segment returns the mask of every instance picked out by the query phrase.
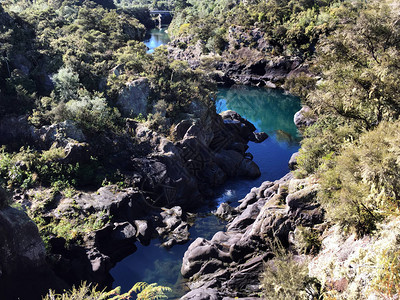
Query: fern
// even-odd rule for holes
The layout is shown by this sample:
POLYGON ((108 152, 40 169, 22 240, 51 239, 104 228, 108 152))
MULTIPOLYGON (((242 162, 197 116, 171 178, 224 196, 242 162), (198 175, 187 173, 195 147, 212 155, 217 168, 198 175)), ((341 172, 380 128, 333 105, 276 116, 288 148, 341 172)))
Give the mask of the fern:
POLYGON ((42 300, 130 300, 132 293, 137 293, 137 300, 151 300, 168 299, 167 293, 172 291, 170 287, 159 286, 155 283, 149 284, 145 282, 139 282, 134 285, 128 292, 121 295, 121 289, 122 288, 118 287, 108 292, 104 290, 100 291, 97 290, 97 286, 90 286, 92 285, 85 282, 83 282, 79 288, 73 287, 70 291, 66 291, 62 294, 56 294, 54 291, 50 290, 48 294, 42 300))

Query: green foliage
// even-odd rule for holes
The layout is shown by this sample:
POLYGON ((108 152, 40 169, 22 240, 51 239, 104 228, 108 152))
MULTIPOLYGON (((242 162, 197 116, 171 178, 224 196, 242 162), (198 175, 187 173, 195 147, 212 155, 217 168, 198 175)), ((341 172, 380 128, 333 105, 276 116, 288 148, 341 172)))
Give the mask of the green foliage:
POLYGON ((374 279, 373 284, 374 289, 381 295, 388 299, 395 297, 400 294, 400 276, 399 278, 400 270, 400 250, 392 250, 394 251, 385 250, 382 254, 377 257, 379 267, 378 271, 374 279))
POLYGON ((66 102, 77 98, 77 94, 79 86, 79 78, 78 74, 74 72, 70 67, 61 67, 55 75, 53 75, 52 79, 54 83, 54 98, 58 101, 66 102))
POLYGON ((295 231, 295 242, 297 250, 300 254, 314 254, 318 253, 321 247, 321 241, 320 234, 313 228, 308 227, 298 226, 295 231))
POLYGON ((121 294, 120 289, 120 286, 108 292, 104 290, 101 291, 97 290, 97 287, 83 282, 79 288, 73 287, 71 291, 65 292, 62 294, 56 294, 54 291, 50 290, 48 294, 42 300, 122 300, 126 300, 131 299, 131 295, 133 292, 137 293, 137 300, 148 300, 167 299, 166 293, 171 291, 171 289, 163 286, 159 286, 155 283, 149 284, 142 282, 137 283, 133 286, 129 292, 121 294))
POLYGON ((106 175, 106 173, 102 168, 98 161, 94 158, 88 162, 83 164, 76 163, 72 164, 61 162, 65 155, 64 149, 60 148, 51 148, 50 150, 39 152, 33 150, 29 148, 21 148, 19 152, 13 153, 9 153, 3 148, 0 149, 0 183, 3 182, 8 188, 21 188, 26 189, 38 185, 50 186, 55 190, 59 191, 69 187, 95 186, 99 186, 106 175))
POLYGON ((75 242, 81 242, 86 234, 102 228, 110 221, 105 212, 101 212, 84 215, 80 214, 80 207, 72 205, 74 211, 68 212, 63 212, 63 215, 59 218, 54 218, 50 220, 45 220, 42 216, 43 210, 47 205, 51 205, 51 202, 55 199, 51 198, 49 199, 45 198, 43 202, 38 203, 35 205, 43 205, 43 207, 36 207, 34 211, 30 210, 29 214, 33 221, 37 224, 40 234, 45 241, 52 236, 64 238, 68 244, 75 242))
POLYGON ((200 39, 205 42, 209 51, 219 53, 225 50, 228 26, 242 26, 246 29, 261 28, 266 35, 266 39, 274 49, 271 53, 278 54, 310 56, 314 51, 315 46, 320 37, 328 34, 336 28, 339 20, 338 15, 334 13, 338 8, 347 4, 339 4, 335 1, 254 1, 244 3, 243 1, 218 0, 214 1, 190 1, 190 6, 176 14, 169 28, 169 32, 174 36, 187 34, 194 35, 193 43, 200 39))
POLYGON ((65 105, 65 119, 69 119, 74 121, 83 129, 90 132, 101 132, 105 130, 110 129, 117 131, 119 130, 120 114, 116 108, 109 107, 106 100, 102 94, 98 93, 91 94, 83 90, 81 90, 79 94, 79 100, 70 100, 65 105))
POLYGON ((305 138, 302 143, 301 157, 299 162, 300 170, 306 174, 314 172, 323 162, 323 157, 332 152, 339 153, 342 144, 356 140, 362 131, 371 130, 384 121, 393 121, 399 118, 400 104, 398 96, 400 84, 400 71, 398 67, 398 59, 400 52, 400 24, 395 10, 391 10, 386 2, 372 1, 360 11, 359 15, 355 15, 351 5, 345 9, 337 6, 332 12, 341 16, 343 24, 328 38, 322 41, 318 47, 318 55, 315 64, 322 78, 308 94, 304 89, 297 88, 299 94, 303 96, 304 101, 318 116, 318 123, 305 132, 305 138), (346 17, 342 16, 346 10, 352 12, 346 17))
POLYGON ((308 271, 307 263, 298 258, 296 261, 295 257, 290 254, 287 255, 281 254, 266 264, 264 273, 262 275, 260 282, 263 295, 263 299, 277 300, 298 299, 318 299, 320 285, 316 279, 309 276, 308 271))
MULTIPOLYGON (((214 104, 212 97, 215 92, 215 86, 211 84, 206 75, 201 71, 191 69, 187 62, 179 61, 171 61, 165 48, 159 46, 153 54, 153 59, 152 63, 146 66, 146 72, 151 81, 152 89, 151 101, 157 102, 163 107, 165 107, 165 117, 170 119, 174 122, 180 121, 185 114, 196 113, 195 117, 203 118, 208 112, 214 108, 214 104), (161 100, 164 102, 159 102, 161 100)), ((158 112, 161 112, 161 107, 158 112)))
POLYGON ((330 218, 338 222, 347 230, 353 230, 360 235, 370 232, 375 229, 377 221, 381 220, 383 216, 397 210, 399 205, 400 181, 397 175, 400 170, 399 156, 400 152, 399 142, 400 136, 400 121, 393 123, 383 122, 374 130, 362 135, 358 141, 345 147, 341 154, 327 161, 321 170, 321 189, 319 193, 319 199, 325 207, 330 218))

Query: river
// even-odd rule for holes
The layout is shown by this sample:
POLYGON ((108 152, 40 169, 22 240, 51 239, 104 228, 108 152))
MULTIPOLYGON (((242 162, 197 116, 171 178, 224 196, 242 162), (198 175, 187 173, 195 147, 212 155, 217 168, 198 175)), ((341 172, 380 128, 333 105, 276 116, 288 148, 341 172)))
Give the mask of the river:
MULTIPOLYGON (((265 180, 275 180, 280 178, 288 172, 288 162, 291 155, 299 149, 300 138, 293 122, 294 113, 301 108, 299 99, 281 91, 262 88, 242 86, 236 86, 231 88, 220 88, 216 102, 217 113, 228 109, 234 110, 254 124, 258 131, 263 131, 270 135, 268 139, 258 144, 250 142, 248 151, 252 153, 261 171, 261 175, 258 179, 252 180, 236 179, 230 180, 216 191, 216 196, 213 202, 213 206, 205 208, 198 216, 194 225, 190 230, 192 240, 201 237, 210 239, 216 232, 225 229, 225 223, 214 216, 210 212, 216 209, 219 203, 229 201, 235 206, 253 187, 258 186, 265 180)), ((135 253, 121 261, 110 271, 115 280, 114 286, 121 286, 123 291, 127 291, 137 282, 144 281, 148 283, 156 282, 160 285, 170 286, 174 291, 174 298, 178 298, 185 293, 184 286, 180 273, 182 258, 190 243, 175 246, 169 250, 159 247, 159 240, 153 240, 149 246, 142 246, 137 243, 138 249, 135 253)))
POLYGON ((150 38, 144 41, 145 45, 150 49, 146 52, 148 53, 153 53, 154 49, 162 45, 167 44, 170 40, 170 39, 166 31, 167 27, 163 27, 161 28, 155 28, 150 31, 150 38))

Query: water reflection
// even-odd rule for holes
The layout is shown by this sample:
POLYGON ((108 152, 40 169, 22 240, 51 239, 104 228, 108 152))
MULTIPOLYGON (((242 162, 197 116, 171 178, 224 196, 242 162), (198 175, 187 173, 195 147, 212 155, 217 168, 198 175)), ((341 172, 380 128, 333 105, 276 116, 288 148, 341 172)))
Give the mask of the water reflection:
POLYGON ((154 52, 154 49, 162 45, 166 44, 171 40, 165 30, 168 29, 164 27, 160 29, 159 28, 155 28, 150 31, 150 37, 149 39, 144 41, 145 45, 150 49, 146 53, 150 53, 154 52))
POLYGON ((258 130, 266 132, 270 135, 277 135, 281 141, 292 142, 298 139, 297 129, 294 125, 293 120, 294 113, 301 108, 298 99, 294 96, 285 94, 278 90, 267 89, 254 87, 242 86, 237 86, 230 88, 220 88, 218 95, 217 108, 218 112, 228 109, 234 110, 252 122, 256 126, 258 130))

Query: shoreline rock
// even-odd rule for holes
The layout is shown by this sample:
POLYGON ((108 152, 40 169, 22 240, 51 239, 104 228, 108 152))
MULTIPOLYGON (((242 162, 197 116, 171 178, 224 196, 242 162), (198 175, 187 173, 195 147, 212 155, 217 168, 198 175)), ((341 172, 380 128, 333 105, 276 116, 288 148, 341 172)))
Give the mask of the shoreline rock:
POLYGON ((210 241, 198 237, 190 246, 184 256, 181 272, 184 277, 188 279, 188 285, 191 291, 180 299, 195 299, 193 295, 198 295, 199 299, 227 299, 237 297, 247 299, 257 298, 260 291, 259 284, 259 277, 263 270, 265 262, 274 257, 274 244, 277 240, 285 247, 290 247, 290 237, 298 226, 310 227, 323 222, 323 211, 314 198, 318 187, 310 178, 303 180, 294 179, 290 173, 279 180, 272 182, 266 181, 260 187, 252 189, 241 202, 237 208, 227 208, 227 204, 222 204, 218 211, 226 211, 229 217, 233 210, 237 215, 229 221, 225 232, 217 232, 210 241))

